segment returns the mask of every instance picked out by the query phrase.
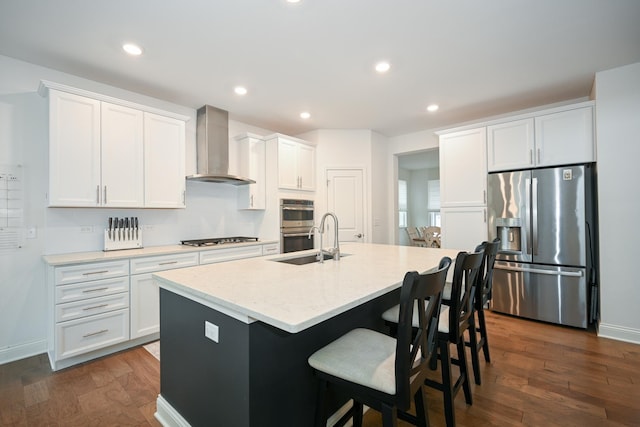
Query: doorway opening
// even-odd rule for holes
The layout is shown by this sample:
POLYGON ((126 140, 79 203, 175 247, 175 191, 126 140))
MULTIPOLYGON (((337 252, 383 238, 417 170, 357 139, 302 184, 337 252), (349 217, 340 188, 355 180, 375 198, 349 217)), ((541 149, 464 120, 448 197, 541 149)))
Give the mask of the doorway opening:
POLYGON ((415 239, 416 232, 420 238, 420 230, 429 227, 440 227, 440 197, 439 150, 436 148, 428 150, 397 155, 398 159, 398 178, 397 189, 398 199, 397 203, 398 209, 397 215, 398 221, 398 244, 407 246, 414 245, 422 246, 421 242, 415 239))

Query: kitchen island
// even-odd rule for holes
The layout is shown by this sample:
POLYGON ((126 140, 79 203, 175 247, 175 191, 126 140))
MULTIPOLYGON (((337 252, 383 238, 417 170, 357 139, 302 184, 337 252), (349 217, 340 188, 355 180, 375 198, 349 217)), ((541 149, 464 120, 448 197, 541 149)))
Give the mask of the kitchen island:
MULTIPOLYGON (((398 302, 401 283, 405 273, 414 270, 423 272, 436 266, 443 256, 455 257, 458 251, 415 247, 353 243, 342 245, 343 256, 339 261, 294 265, 277 261, 305 254, 305 252, 249 259, 162 272, 154 275, 161 288, 161 324, 161 392, 158 398, 156 416, 163 425, 268 426, 305 426, 313 424, 316 390, 313 372, 306 362, 311 353, 355 327, 385 330, 380 313, 398 302)), ((337 408, 346 400, 342 395, 331 396, 333 408, 337 408)))

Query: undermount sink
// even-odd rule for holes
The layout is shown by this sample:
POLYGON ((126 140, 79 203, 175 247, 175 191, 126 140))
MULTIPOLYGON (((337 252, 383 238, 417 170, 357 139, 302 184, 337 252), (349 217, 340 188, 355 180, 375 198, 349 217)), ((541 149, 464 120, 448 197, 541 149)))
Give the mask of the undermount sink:
MULTIPOLYGON (((318 253, 294 257, 281 259, 274 259, 273 261, 297 265, 303 265, 311 263, 318 262, 318 253)), ((327 254, 323 254, 324 260, 333 260, 332 256, 327 254)), ((347 256, 349 254, 340 254, 341 257, 347 256)))

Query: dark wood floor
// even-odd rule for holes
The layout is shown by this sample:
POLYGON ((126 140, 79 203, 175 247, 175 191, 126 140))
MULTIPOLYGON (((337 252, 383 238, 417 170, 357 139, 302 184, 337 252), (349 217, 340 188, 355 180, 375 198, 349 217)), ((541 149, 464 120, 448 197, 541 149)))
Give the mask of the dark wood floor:
MULTIPOLYGON (((483 381, 481 386, 472 385, 474 405, 467 406, 461 393, 456 400, 457 426, 640 426, 640 346, 596 337, 594 332, 556 326, 488 313, 488 324, 493 361, 490 365, 481 362, 483 381)), ((42 355, 0 366, 0 426, 159 426, 153 416, 156 398, 159 391, 159 362, 143 348, 139 347, 61 371, 51 372, 46 355, 42 355)), ((444 426, 441 393, 428 389, 428 406, 432 426, 444 426)), ((379 415, 372 410, 365 415, 365 426, 381 426, 379 415)))

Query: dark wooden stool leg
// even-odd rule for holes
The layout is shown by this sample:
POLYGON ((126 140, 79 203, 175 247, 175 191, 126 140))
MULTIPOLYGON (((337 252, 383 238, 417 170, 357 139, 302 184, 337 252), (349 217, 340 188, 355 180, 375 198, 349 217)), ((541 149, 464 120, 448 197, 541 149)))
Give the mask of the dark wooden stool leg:
POLYGON ((354 400, 353 403, 353 427, 362 427, 363 417, 363 404, 359 402, 354 400))
POLYGON ((468 369, 468 363, 467 365, 465 346, 462 336, 456 345, 458 354, 459 366, 460 371, 463 390, 465 396, 465 400, 468 405, 472 405, 472 396, 470 387, 470 383, 468 369))
POLYGON ((442 385, 444 404, 446 423, 447 427, 455 427, 455 416, 454 399, 455 397, 453 387, 454 386, 451 373, 451 361, 449 347, 449 340, 439 340, 442 377, 442 385))
POLYGON ((474 380, 477 385, 481 385, 481 375, 479 361, 479 351, 476 331, 475 318, 475 314, 471 314, 473 315, 469 318, 469 326, 468 330, 469 336, 469 340, 471 352, 471 359, 474 375, 474 380))
POLYGON ((484 311, 484 309, 478 311, 479 328, 481 336, 482 344, 482 348, 484 355, 485 360, 488 364, 491 362, 489 349, 487 332, 484 311))
POLYGON ((384 427, 397 427, 397 409, 384 403, 382 405, 382 419, 384 427))
POLYGON ((318 380, 318 387, 316 401, 315 427, 326 427, 326 416, 325 399, 327 388, 327 382, 324 380, 318 380))

